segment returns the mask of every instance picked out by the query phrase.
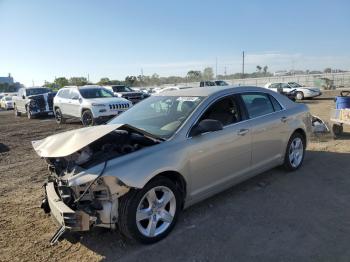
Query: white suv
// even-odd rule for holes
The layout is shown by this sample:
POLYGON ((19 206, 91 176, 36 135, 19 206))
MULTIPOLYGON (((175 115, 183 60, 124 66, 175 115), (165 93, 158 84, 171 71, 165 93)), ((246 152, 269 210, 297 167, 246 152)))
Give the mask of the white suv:
POLYGON ((60 89, 54 99, 54 111, 57 124, 58 123, 64 123, 67 118, 79 118, 82 122, 84 126, 88 126, 104 122, 125 111, 132 106, 131 102, 123 98, 116 97, 108 90, 100 86, 92 85, 79 87, 75 86, 68 86, 60 89))

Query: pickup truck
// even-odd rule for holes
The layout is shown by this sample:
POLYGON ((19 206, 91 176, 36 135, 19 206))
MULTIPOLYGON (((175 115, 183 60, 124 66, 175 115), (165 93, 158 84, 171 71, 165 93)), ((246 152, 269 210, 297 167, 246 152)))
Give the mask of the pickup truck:
POLYGON ((17 96, 13 97, 14 111, 16 116, 20 116, 22 113, 27 115, 28 119, 32 119, 36 116, 43 115, 53 115, 53 99, 56 93, 52 92, 52 90, 48 88, 42 87, 30 87, 28 88, 23 88, 19 89, 17 96))

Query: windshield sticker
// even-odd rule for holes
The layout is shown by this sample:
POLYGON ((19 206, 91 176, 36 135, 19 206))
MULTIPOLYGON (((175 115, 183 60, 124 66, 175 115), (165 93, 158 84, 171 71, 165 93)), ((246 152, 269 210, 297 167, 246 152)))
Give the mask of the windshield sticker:
POLYGON ((198 100, 200 98, 198 97, 179 97, 175 100, 180 101, 184 101, 182 102, 186 101, 189 101, 194 102, 198 100))

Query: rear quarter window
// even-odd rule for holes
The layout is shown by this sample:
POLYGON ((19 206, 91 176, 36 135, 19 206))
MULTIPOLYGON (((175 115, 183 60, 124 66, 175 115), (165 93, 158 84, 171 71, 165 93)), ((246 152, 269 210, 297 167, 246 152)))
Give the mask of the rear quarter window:
POLYGON ((269 95, 271 101, 274 109, 274 111, 281 111, 283 109, 281 105, 277 100, 276 98, 275 98, 271 95, 269 95))

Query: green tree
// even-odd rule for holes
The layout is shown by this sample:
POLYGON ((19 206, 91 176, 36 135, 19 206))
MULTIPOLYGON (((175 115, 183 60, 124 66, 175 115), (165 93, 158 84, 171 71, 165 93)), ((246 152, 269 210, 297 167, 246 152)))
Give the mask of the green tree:
POLYGON ((210 80, 214 78, 214 76, 213 69, 210 67, 206 67, 203 71, 202 77, 204 78, 202 79, 209 80, 210 80))
POLYGON ((332 71, 332 69, 330 68, 325 68, 324 71, 324 73, 331 73, 332 71))
POLYGON ((202 75, 201 71, 190 70, 189 72, 188 70, 187 77, 189 81, 197 81, 201 80, 202 76, 202 75))
POLYGON ((262 69, 263 68, 259 65, 256 66, 258 72, 260 73, 262 69))
POLYGON ((137 77, 135 76, 127 76, 125 79, 125 85, 131 86, 135 86, 137 82, 137 77))
POLYGON ((69 85, 69 82, 67 78, 63 77, 58 77, 60 78, 56 78, 54 81, 54 84, 59 88, 61 88, 65 86, 69 85))
POLYGON ((86 78, 84 77, 73 77, 69 79, 69 85, 80 86, 86 85, 88 82, 86 78))
POLYGON ((106 78, 101 78, 99 82, 96 84, 101 85, 110 85, 110 81, 111 82, 109 78, 105 77, 106 78))
POLYGON ((263 71, 265 75, 266 75, 268 71, 268 67, 266 64, 263 68, 263 71))

